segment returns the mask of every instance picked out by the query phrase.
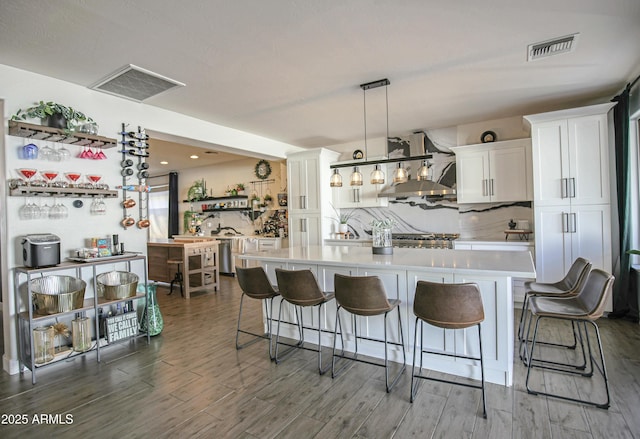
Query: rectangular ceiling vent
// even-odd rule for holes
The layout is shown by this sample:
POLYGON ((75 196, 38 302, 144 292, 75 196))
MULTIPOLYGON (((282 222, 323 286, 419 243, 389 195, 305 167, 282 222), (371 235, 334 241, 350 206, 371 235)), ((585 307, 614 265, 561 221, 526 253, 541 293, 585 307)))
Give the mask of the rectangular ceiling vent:
POLYGON ((129 64, 92 85, 89 88, 100 91, 120 97, 140 102, 171 89, 175 87, 180 87, 185 86, 185 84, 133 65, 129 64))
POLYGON ((579 34, 578 33, 567 36, 529 45, 528 48, 528 61, 531 61, 573 51, 576 47, 577 39, 579 34))

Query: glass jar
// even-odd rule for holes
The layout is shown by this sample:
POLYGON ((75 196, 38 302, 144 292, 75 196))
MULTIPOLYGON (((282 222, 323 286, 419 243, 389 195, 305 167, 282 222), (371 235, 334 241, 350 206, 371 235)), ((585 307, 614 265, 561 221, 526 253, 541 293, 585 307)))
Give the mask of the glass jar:
POLYGON ((393 253, 392 240, 392 229, 385 227, 373 227, 373 242, 372 244, 373 254, 381 254, 388 255, 393 253))
POLYGON ((45 327, 38 327, 33 329, 34 356, 35 356, 34 362, 38 365, 44 364, 50 362, 54 359, 55 351, 55 346, 54 342, 55 334, 53 326, 47 326, 45 327))
POLYGON ((91 349, 91 320, 87 317, 78 317, 72 321, 72 338, 73 350, 77 352, 84 352, 91 349))

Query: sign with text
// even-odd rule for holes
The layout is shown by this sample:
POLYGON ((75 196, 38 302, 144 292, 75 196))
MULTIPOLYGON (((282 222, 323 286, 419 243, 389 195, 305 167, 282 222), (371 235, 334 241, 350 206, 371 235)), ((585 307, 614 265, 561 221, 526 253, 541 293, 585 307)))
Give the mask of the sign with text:
POLYGON ((110 343, 127 338, 133 337, 138 334, 138 327, 137 312, 130 312, 128 313, 121 314, 106 318, 106 331, 107 341, 110 343))

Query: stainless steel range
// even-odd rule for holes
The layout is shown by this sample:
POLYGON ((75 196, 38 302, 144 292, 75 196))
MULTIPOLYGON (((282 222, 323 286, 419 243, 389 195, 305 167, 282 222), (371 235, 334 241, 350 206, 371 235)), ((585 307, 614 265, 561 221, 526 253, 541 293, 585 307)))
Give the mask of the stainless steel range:
POLYGON ((392 243, 393 247, 404 248, 416 248, 439 249, 453 249, 453 241, 459 237, 459 234, 447 233, 396 233, 392 235, 392 243))

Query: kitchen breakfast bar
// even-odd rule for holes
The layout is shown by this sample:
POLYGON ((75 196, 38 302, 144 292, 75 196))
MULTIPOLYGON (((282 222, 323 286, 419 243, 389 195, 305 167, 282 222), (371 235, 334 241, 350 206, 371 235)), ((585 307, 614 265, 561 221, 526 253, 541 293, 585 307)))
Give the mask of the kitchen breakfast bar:
MULTIPOLYGON (((486 319, 481 325, 486 381, 511 387, 513 379, 514 331, 514 309, 512 289, 512 278, 534 279, 536 274, 531 254, 526 251, 490 251, 396 248, 393 255, 373 255, 370 247, 334 246, 308 246, 249 253, 239 256, 245 266, 263 266, 272 284, 276 284, 275 268, 293 270, 310 269, 315 275, 322 290, 334 291, 334 273, 353 276, 377 276, 383 281, 389 299, 401 299, 401 314, 407 360, 410 368, 414 340, 415 318, 413 311, 413 299, 417 282, 421 280, 442 283, 477 283, 481 292, 486 319)), ((479 355, 479 350, 476 328, 454 331, 424 325, 425 348, 460 355, 479 355)), ((424 368, 480 380, 479 361, 458 358, 424 355, 424 368)), ((323 329, 322 346, 332 346, 336 312, 335 300, 324 306, 320 323, 317 312, 304 309, 304 322, 323 329)), ((382 316, 357 317, 359 335, 382 340, 384 327, 382 316)), ((297 339, 296 315, 292 307, 283 301, 281 336, 297 339)), ((380 344, 365 340, 359 341, 358 350, 361 354, 383 359, 384 351, 380 344)), ((341 319, 346 351, 354 352, 353 330, 353 321, 342 314, 341 319)), ((390 359, 402 363, 402 352, 398 347, 390 353, 390 359)), ((305 341, 317 343, 317 331, 305 331, 305 341)), ((396 324, 389 334, 390 340, 400 342, 399 329, 396 324)), ((280 301, 275 300, 273 317, 277 318, 280 301)))

